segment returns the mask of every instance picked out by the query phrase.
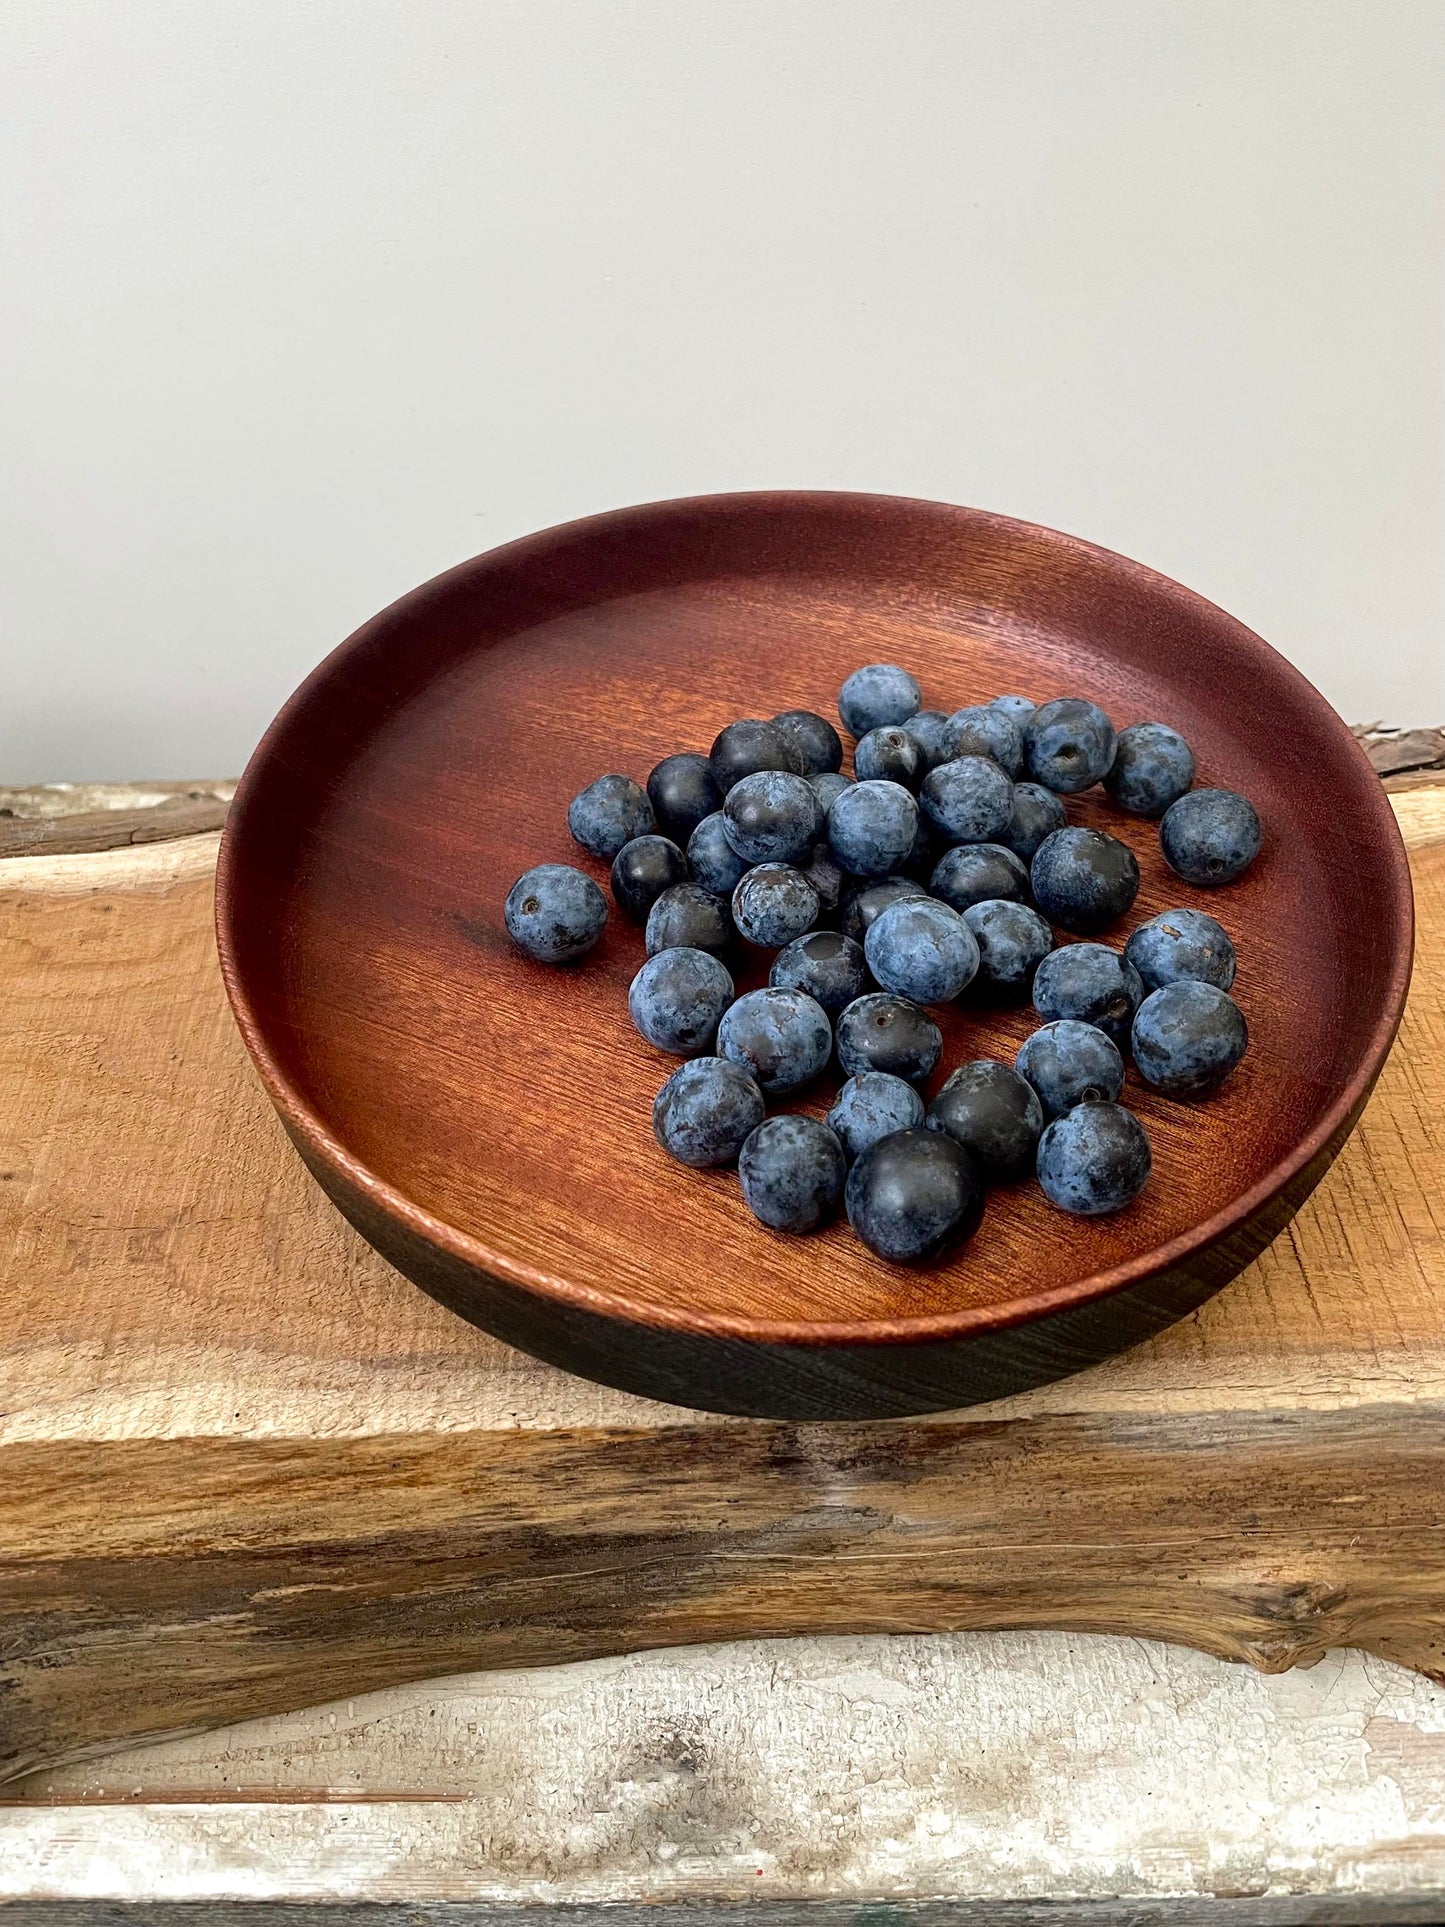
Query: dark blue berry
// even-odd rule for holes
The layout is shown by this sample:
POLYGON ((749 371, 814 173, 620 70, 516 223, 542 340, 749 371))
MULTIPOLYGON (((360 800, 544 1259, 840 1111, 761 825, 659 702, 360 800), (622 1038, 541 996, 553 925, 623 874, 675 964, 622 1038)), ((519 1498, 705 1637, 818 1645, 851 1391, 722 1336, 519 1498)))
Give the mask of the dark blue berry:
POLYGON ((949 760, 948 735, 949 718, 944 712, 937 710, 921 710, 901 725, 918 745, 923 754, 925 772, 943 762, 949 760))
POLYGON ((1048 1023, 1025 1040, 1016 1057, 1016 1068, 1037 1092, 1046 1117, 1054 1118, 1086 1102, 1116 1100, 1123 1088, 1125 1076, 1124 1060, 1113 1042, 1096 1026, 1071 1019, 1048 1023))
POLYGON ((845 892, 841 902, 839 925, 844 934, 862 943, 872 923, 883 910, 899 900, 924 898, 927 894, 921 883, 907 877, 893 876, 863 883, 845 892))
POLYGON ((861 737, 874 727, 906 723, 921 707, 921 693, 915 679, 900 666, 889 664, 872 664, 857 670, 845 680, 840 691, 839 712, 845 727, 854 737, 861 737))
POLYGON ((788 710, 772 718, 773 724, 793 745, 798 755, 801 772, 807 776, 840 771, 844 749, 837 731, 823 716, 808 710, 788 710))
POLYGON ((705 817, 692 833, 687 846, 687 859, 694 879, 703 889, 718 897, 729 898, 750 865, 734 851, 725 833, 723 813, 719 810, 705 817))
POLYGON ((803 866, 803 873, 813 887, 819 899, 820 917, 829 918, 836 912, 849 879, 833 860, 825 841, 817 845, 803 866))
POLYGON ((932 872, 929 892, 961 913, 981 902, 1003 899, 1022 901, 1028 896, 1029 871, 1021 859, 1005 846, 989 843, 958 844, 945 852, 932 872))
POLYGON ((891 781, 856 782, 836 798, 827 814, 827 833, 831 853, 841 868, 855 875, 880 877, 892 874, 908 857, 913 847, 918 823, 918 806, 908 790, 891 781))
POLYGON ((1018 695, 1002 695, 993 699, 992 707, 1002 710, 1019 728, 1021 733, 1035 712, 1037 706, 1029 699, 1018 695))
POLYGON ((832 804, 841 793, 852 786, 854 779, 837 772, 823 772, 808 778, 825 812, 830 809, 832 804))
POLYGON ((645 923, 652 906, 664 890, 689 879, 689 865, 681 850, 668 838, 657 835, 646 835, 633 839, 620 850, 612 863, 611 890, 618 907, 635 923, 645 923))
POLYGON ((1135 1061, 1141 1076, 1151 1087, 1173 1097, 1193 1099, 1207 1094, 1225 1079, 1244 1056, 1248 1042, 1248 1030, 1240 1009, 1226 993, 1202 981, 1179 981, 1149 993, 1140 1006, 1133 1023, 1132 1039, 1135 1061))
POLYGON ((1224 992, 1230 989, 1236 973, 1235 949, 1228 935, 1213 917, 1192 908, 1167 909, 1132 931, 1125 945, 1125 957, 1133 964, 1148 992, 1174 982, 1193 981, 1205 982, 1224 992))
POLYGON ((1067 825, 1067 812, 1060 797, 1039 785, 1025 782, 1014 785, 1012 818, 998 840, 1026 862, 1030 861, 1046 837, 1067 825))
POLYGON ((653 1105, 653 1129, 659 1145, 671 1156, 692 1168, 734 1164, 746 1139, 764 1118, 766 1104, 755 1080, 745 1070, 720 1056, 707 1056, 685 1063, 666 1081, 653 1105))
POLYGON ((856 777, 859 781, 880 780, 893 782, 915 792, 928 766, 922 750, 911 734, 902 726, 883 726, 870 731, 857 742, 854 755, 856 777))
POLYGON ((721 807, 722 797, 713 776, 708 758, 694 751, 669 756, 658 763, 648 777, 647 792, 659 826, 673 841, 685 847, 693 831, 702 820, 721 807))
POLYGON ((645 932, 645 944, 649 956, 674 947, 703 949, 717 955, 725 955, 733 945, 734 931, 726 902, 701 888, 695 883, 672 886, 658 898, 648 916, 645 932))
POLYGON ((627 776, 614 773, 597 778, 573 798, 567 812, 568 829, 575 840, 590 853, 610 862, 627 842, 655 830, 653 809, 641 786, 627 776))
POLYGON ((755 719, 742 719, 726 726, 714 740, 709 759, 711 774, 721 797, 711 805, 715 809, 737 781, 760 770, 783 770, 801 775, 801 754, 791 737, 775 724, 755 719))
POLYGON ((979 949, 979 968, 972 987, 976 995, 997 1003, 1020 1002, 1029 996, 1037 967, 1052 950, 1053 934, 1048 924, 1032 907, 1007 899, 977 902, 962 913, 979 949))
POLYGON ((1188 882, 1203 887, 1219 886, 1236 879, 1255 860, 1261 845, 1260 821, 1252 805, 1240 794, 1222 789, 1200 789, 1183 796, 1166 811, 1160 826, 1161 849, 1169 865, 1188 882))
POLYGON ((1020 775, 1023 762, 1023 739, 1019 726, 1006 712, 995 705, 972 705, 956 710, 948 720, 949 760, 965 756, 987 757, 998 763, 1012 780, 1020 775))
POLYGON ((985 1204, 983 1180, 972 1155, 947 1134, 913 1127, 877 1141, 852 1164, 845 1189, 846 1213, 855 1232, 874 1253, 894 1263, 921 1263, 937 1259, 976 1231, 985 1204))
POLYGON ((742 778, 729 790, 723 809, 725 835, 735 851, 751 864, 795 863, 810 852, 824 832, 825 813, 814 790, 804 777, 788 772, 767 769, 742 778))
POLYGON ((1097 705, 1084 699, 1062 698, 1037 708, 1024 727, 1024 768, 1029 779, 1054 791, 1069 794, 1080 792, 1103 778, 1112 764, 1116 738, 1110 719, 1097 705))
POLYGON ((807 1233, 835 1212, 847 1176, 844 1154, 836 1135, 822 1122, 806 1115, 791 1114, 767 1119, 755 1129, 744 1144, 739 1157, 739 1174, 744 1201, 755 1218, 770 1229, 791 1233, 807 1233))
POLYGON ((773 960, 768 980, 773 987, 801 989, 814 998, 833 1019, 850 1003, 865 992, 870 981, 862 945, 835 931, 813 931, 790 942, 773 960))
POLYGON ((947 1078, 927 1112, 928 1129, 947 1133, 973 1155, 987 1180, 997 1182, 1011 1181, 1033 1170, 1037 1145, 1045 1124, 1043 1109, 1033 1088, 1015 1069, 989 1058, 964 1064, 947 1078))
POLYGON ((882 988, 920 1004, 941 1004, 955 1000, 974 978, 978 967, 978 948, 972 933, 960 915, 944 903, 927 897, 901 900, 884 910, 874 921, 865 936, 865 955, 869 969, 882 988))
POLYGON ((1134 967, 1119 953, 1097 943, 1076 943, 1054 950, 1040 962, 1033 981, 1033 1003, 1044 1020, 1070 1019, 1093 1025, 1105 1033, 1121 1050, 1127 1046, 1134 1015, 1145 995, 1144 987, 1134 967))
POLYGON ((860 997, 844 1009, 837 1021, 836 1043, 839 1064, 846 1076, 856 1076, 869 1071, 885 1071, 913 1083, 924 1083, 936 1066, 942 1051, 942 1032, 925 1010, 910 1000, 882 991, 860 997))
POLYGON ((849 1160, 855 1159, 877 1141, 896 1132, 923 1125, 926 1113, 923 1099, 911 1085, 894 1075, 880 1072, 866 1072, 846 1080, 827 1116, 827 1123, 839 1139, 849 1160))
POLYGON ((1013 784, 1003 769, 989 758, 966 756, 942 763, 925 777, 920 794, 923 810, 934 826, 952 843, 996 842, 1009 824, 1013 811, 1013 784))
POLYGON ((771 988, 749 992, 733 1003, 721 1020, 718 1032, 718 1051, 750 1073, 765 1094, 782 1093, 799 1088, 817 1076, 827 1064, 832 1045, 832 1030, 827 1015, 813 997, 797 989, 771 988))
POLYGON ((735 889, 731 900, 732 916, 737 929, 746 941, 761 948, 782 948, 813 927, 820 913, 819 894, 803 872, 790 865, 774 863, 760 865, 748 871, 735 889))
POLYGON ((1105 789, 1118 807, 1143 817, 1158 817, 1191 788, 1196 761, 1186 739, 1164 724, 1147 722, 1129 726, 1117 735, 1114 761, 1104 780, 1105 789))
POLYGON ((1149 1142, 1142 1125, 1130 1112, 1111 1102, 1085 1102, 1049 1124, 1040 1139, 1036 1169, 1042 1189, 1053 1205, 1073 1215, 1098 1216, 1118 1211, 1135 1199, 1148 1181, 1152 1163, 1149 1142))
POLYGON ((544 864, 526 871, 511 888, 504 906, 504 922, 513 941, 537 960, 549 963, 568 963, 591 950, 601 935, 607 919, 607 905, 600 889, 592 879, 569 865, 544 864))
POLYGON ((1031 883, 1036 907, 1053 923, 1073 934, 1091 935, 1104 930, 1129 911, 1138 892, 1140 877, 1138 862, 1131 848, 1107 832, 1071 825, 1048 836, 1036 851, 1031 866, 1031 883))
POLYGON ((646 1041, 661 1049, 685 1056, 711 1050, 718 1023, 734 997, 734 982, 724 963, 708 952, 695 949, 669 948, 649 958, 631 982, 628 999, 632 1022, 646 1041))

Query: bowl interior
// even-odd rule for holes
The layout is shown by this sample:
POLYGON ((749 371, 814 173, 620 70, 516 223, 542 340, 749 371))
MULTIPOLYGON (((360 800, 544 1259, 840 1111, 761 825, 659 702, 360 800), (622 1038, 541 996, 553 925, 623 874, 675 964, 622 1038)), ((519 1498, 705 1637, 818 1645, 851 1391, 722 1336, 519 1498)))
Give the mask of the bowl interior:
MULTIPOLYGON (((1392 817, 1371 772, 1333 712, 1288 665, 1225 614, 1164 579, 1073 539, 977 512, 880 498, 785 495, 657 505, 555 530, 462 566, 383 613, 325 662, 282 713, 250 768, 229 830, 222 882, 222 950, 242 1026, 292 1130, 361 1167, 382 1189, 465 1240, 486 1269, 635 1317, 805 1341, 992 1325, 1212 1234, 1283 1178, 1377 1065, 1391 1031, 1408 962, 1408 881, 1392 817), (651 1100, 677 1062, 643 1044, 627 1019, 626 987, 645 954, 641 933, 614 910, 598 951, 566 971, 531 963, 507 942, 501 905, 518 872, 544 859, 572 862, 607 880, 566 834, 566 803, 594 775, 617 768, 641 779, 665 753, 703 749, 729 719, 804 705, 834 716, 838 684, 853 667, 881 658, 912 669, 930 706, 947 709, 1002 693, 1093 696, 1121 725, 1153 717, 1178 726, 1196 747, 1200 782, 1243 789, 1264 820, 1265 851, 1243 881, 1212 894, 1188 889, 1165 868, 1153 824, 1116 813, 1099 792, 1069 802, 1071 820, 1108 827, 1136 849, 1144 884, 1126 929, 1169 904, 1195 903, 1221 918, 1240 952, 1236 993, 1252 1032, 1251 1055, 1218 1096, 1194 1107, 1127 1090, 1154 1142, 1155 1177, 1135 1207, 1098 1223, 1061 1217, 1031 1183, 994 1192, 980 1233, 949 1264, 913 1272, 881 1264, 840 1224, 802 1240, 764 1232, 743 1208, 734 1174, 690 1174, 664 1157, 650 1131, 651 1100)), ((1036 1017, 958 1007, 943 1015, 945 1071, 973 1056, 1012 1056, 1036 1017)), ((793 1107, 823 1113, 838 1083, 833 1075, 793 1107)), ((740 989, 767 980, 761 956, 738 972, 740 989)))

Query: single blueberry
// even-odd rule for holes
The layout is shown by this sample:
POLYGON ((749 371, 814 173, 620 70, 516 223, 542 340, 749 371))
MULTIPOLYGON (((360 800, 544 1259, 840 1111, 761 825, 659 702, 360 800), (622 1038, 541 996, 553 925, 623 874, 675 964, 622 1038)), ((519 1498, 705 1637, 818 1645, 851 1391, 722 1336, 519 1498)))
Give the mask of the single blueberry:
POLYGON ((947 1133, 973 1155, 987 1181, 1000 1182, 1014 1180, 1033 1169, 1037 1144, 1046 1123, 1036 1091, 1014 1068, 989 1058, 969 1062, 950 1074, 927 1111, 928 1129, 947 1133))
POLYGON ((844 1008, 837 1020, 836 1044, 839 1065, 847 1077, 870 1071, 888 1072, 912 1083, 924 1083, 937 1064, 942 1050, 942 1032, 925 1010, 906 998, 877 991, 860 997, 844 1008))
POLYGON ((643 835, 625 844, 614 859, 611 874, 611 890, 618 907, 634 922, 644 924, 654 903, 664 890, 689 879, 689 865, 683 853, 669 838, 658 835, 643 835))
POLYGON ((703 949, 717 955, 725 955, 732 946, 734 931, 726 902, 693 883, 676 885, 662 893, 649 912, 645 929, 645 945, 649 956, 674 947, 703 949))
POLYGON ((653 1107, 653 1129, 659 1145, 676 1160, 695 1169, 735 1163, 745 1140, 764 1118, 766 1104, 755 1080, 742 1068, 721 1056, 696 1057, 676 1070, 662 1087, 653 1107))
POLYGON ((861 737, 874 727, 906 723, 921 707, 921 692, 915 679, 900 666, 889 664, 871 664, 856 671, 843 682, 839 698, 839 712, 844 725, 854 737, 861 737))
POLYGON ((799 1114, 787 1114, 766 1120, 753 1130, 739 1155, 739 1174, 744 1201, 754 1217, 770 1229, 791 1233, 808 1233, 835 1211, 847 1176, 843 1148, 830 1128, 815 1118, 799 1114))
POLYGON ((901 900, 884 910, 874 921, 865 936, 865 957, 873 976, 883 989, 923 1005, 952 1002, 966 989, 978 970, 978 946, 965 921, 947 905, 927 897, 901 900))
POLYGON ((1023 762, 1023 739, 1019 726, 1006 712, 995 705, 970 705, 955 711, 948 719, 949 760, 965 756, 987 757, 998 763, 1012 780, 1019 777, 1023 762))
POLYGON ((950 760, 932 770, 924 780, 920 794, 923 810, 935 827, 952 843, 997 842, 1013 815, 1013 784, 1002 768, 990 759, 972 755, 950 760))
POLYGON ((808 854, 824 832, 825 812, 814 790, 804 778, 790 772, 766 770, 743 777, 729 790, 723 809, 725 835, 736 853, 750 864, 794 863, 808 854))
POLYGON ((842 933, 862 943, 872 923, 883 910, 899 900, 924 898, 928 893, 918 881, 902 876, 894 876, 858 884, 845 892, 841 901, 839 922, 842 933))
POLYGON ((857 742, 854 756, 856 777, 859 781, 880 780, 893 782, 915 792, 928 766, 923 751, 909 731, 900 726, 881 726, 870 731, 857 742))
POLYGON ((991 706, 1002 711, 1012 719, 1022 732, 1029 720, 1035 712, 1037 705, 1027 698, 1018 695, 1008 694, 994 698, 991 706))
POLYGON ((1125 1075, 1124 1060, 1114 1043, 1096 1026, 1074 1020, 1062 1020, 1045 1025, 1027 1038, 1014 1059, 1017 1070, 1035 1089, 1047 1118, 1055 1118, 1085 1102, 1114 1102, 1123 1090, 1125 1075))
POLYGON ((852 786, 854 779, 837 772, 823 772, 808 778, 825 812, 830 809, 837 796, 852 786))
POLYGON ((1132 1038, 1135 1061, 1142 1079, 1152 1087, 1176 1098, 1198 1098, 1213 1090, 1238 1065, 1248 1046, 1248 1029, 1241 1010, 1225 992, 1207 983, 1181 980, 1149 993, 1134 1018, 1132 1038))
POLYGON ((1033 983, 1033 1004, 1044 1020, 1072 1019, 1098 1027, 1122 1050, 1127 1046, 1134 1015, 1146 994, 1138 973, 1122 954, 1096 943, 1075 943, 1053 950, 1038 964, 1033 983))
POLYGON ((673 841, 685 847, 693 831, 702 820, 721 807, 722 796, 714 779, 708 758, 694 751, 669 756, 658 763, 648 776, 647 792, 659 826, 673 841))
POLYGON ((944 712, 937 710, 921 710, 901 725, 916 742, 923 754, 925 772, 943 762, 949 760, 948 737, 949 718, 944 712))
POLYGON ((747 993, 730 1006, 718 1026, 718 1050, 751 1074, 765 1094, 783 1093, 796 1089, 814 1079, 826 1066, 832 1048, 832 1029, 823 1007, 803 991, 787 988, 766 988, 747 993))
POLYGON ((827 833, 831 853, 841 868, 853 874, 874 877, 886 876, 897 870, 913 849, 918 820, 918 806, 908 790, 891 781, 856 782, 836 798, 827 813, 827 833))
POLYGON ((1071 1215, 1094 1216, 1116 1212, 1137 1197, 1149 1179, 1152 1161, 1148 1138, 1138 1118, 1111 1101, 1081 1104, 1049 1124, 1038 1145, 1037 1170, 1040 1184, 1051 1203, 1071 1215))
POLYGON ((874 1142, 852 1165, 845 1188, 846 1211, 855 1233, 877 1255, 896 1264, 934 1261, 976 1231, 984 1209, 983 1179, 971 1154, 947 1134, 913 1127, 874 1142))
POLYGON ((801 871, 813 887, 819 899, 821 917, 832 917, 838 908, 848 877, 833 860, 826 842, 817 844, 801 871))
POLYGON ((707 951, 686 948, 668 948, 647 959, 630 984, 628 1002, 633 1023, 645 1040, 658 1048, 681 1055, 696 1055, 711 1050, 719 1020, 734 998, 734 982, 724 963, 707 951))
POLYGON ((1012 818, 998 840, 1026 862, 1030 861, 1046 837, 1067 825, 1067 813, 1061 798, 1039 785, 1025 782, 1014 785, 1012 818))
POLYGON ((835 1018, 845 1006, 864 993, 870 981, 862 945, 852 939, 834 931, 813 931, 791 941, 773 961, 768 980, 773 987, 801 989, 814 998, 831 1018, 835 1018))
POLYGON ((1228 934, 1214 918, 1193 908, 1167 909, 1136 928, 1125 943, 1125 957, 1133 964, 1148 992, 1174 982, 1195 981, 1207 983, 1224 992, 1230 989, 1236 973, 1236 954, 1228 934))
POLYGON ((543 864, 526 871, 511 888, 504 905, 504 919, 509 935, 521 948, 540 962, 567 963, 591 950, 601 935, 608 916, 605 898, 594 880, 569 865, 543 864))
POLYGON ((1130 847, 1108 833, 1071 825, 1048 836, 1035 852, 1030 871, 1034 900, 1041 914, 1071 934, 1092 935, 1105 929, 1129 911, 1139 890, 1140 874, 1137 860, 1130 847))
POLYGON ((1054 791, 1072 795, 1103 779, 1113 760, 1116 736, 1108 716, 1095 704, 1084 699, 1062 698, 1037 708, 1024 727, 1024 768, 1029 779, 1054 791))
POLYGON ((1033 909, 1011 899, 978 902, 962 912, 979 948, 979 968, 973 986, 975 994, 996 1003, 1021 1002, 1029 996, 1037 968, 1052 949, 1053 934, 1047 922, 1033 909))
POLYGON ((1113 764, 1104 779, 1104 787, 1117 806, 1128 812, 1147 817, 1160 817, 1172 803, 1188 791, 1194 779, 1195 759, 1186 739, 1165 724, 1147 722, 1129 726, 1118 733, 1113 764))
POLYGON ((722 811, 716 810, 702 820, 692 833, 687 845, 687 858, 694 881, 714 896, 729 898, 750 865, 734 851, 726 836, 722 811))
POLYGON ((755 719, 742 719, 726 726, 714 740, 709 759, 711 773, 720 797, 711 807, 716 808, 734 784, 746 776, 762 770, 785 770, 800 775, 802 757, 792 738, 775 724, 755 719))
POLYGON ((957 844, 945 852, 932 872, 929 892, 962 913, 974 905, 985 901, 1005 899, 1021 902, 1028 896, 1029 872, 1023 861, 1005 846, 989 843, 957 844))
POLYGON ((610 862, 627 842, 655 830, 654 811, 644 790, 630 777, 614 773, 597 778, 573 798, 566 812, 569 830, 574 839, 592 854, 610 862))
POLYGON ((865 1072, 846 1080, 826 1118, 828 1124, 840 1141, 849 1160, 857 1158, 875 1142, 898 1131, 922 1126, 926 1114, 923 1099, 912 1086, 899 1077, 884 1072, 865 1072))
POLYGON ((802 773, 807 776, 839 772, 842 763, 843 747, 838 733, 831 723, 815 712, 803 709, 785 711, 772 718, 773 725, 787 737, 797 752, 802 773))
POLYGON ((762 948, 781 948, 812 928, 820 914, 820 901, 817 891, 803 872, 788 864, 770 863, 751 868, 735 888, 731 902, 733 921, 745 941, 762 948))
POLYGON ((1261 845, 1261 826, 1253 806, 1241 794, 1221 789, 1200 789, 1183 796, 1170 806, 1160 824, 1160 843, 1167 862, 1183 879, 1198 886, 1213 887, 1233 881, 1255 860, 1261 845))

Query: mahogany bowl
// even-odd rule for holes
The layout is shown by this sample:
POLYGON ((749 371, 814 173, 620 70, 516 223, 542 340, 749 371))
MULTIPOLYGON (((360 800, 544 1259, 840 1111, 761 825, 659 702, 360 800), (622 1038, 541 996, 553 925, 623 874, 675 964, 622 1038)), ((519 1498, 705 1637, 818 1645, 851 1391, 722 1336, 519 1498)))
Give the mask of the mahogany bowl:
MULTIPOLYGON (((338 647, 289 700, 249 764, 224 833, 217 924, 225 980, 241 1031, 294 1145, 332 1201, 396 1268, 466 1319, 565 1369, 647 1396, 714 1411, 790 1419, 895 1416, 1007 1395, 1099 1361, 1175 1320, 1217 1290, 1281 1230, 1339 1152, 1374 1083, 1402 1015, 1412 950, 1412 893, 1402 841, 1377 777, 1335 713, 1298 672, 1238 621, 1170 580, 1074 537, 960 506, 851 494, 770 492, 648 504, 545 531, 468 562, 405 596, 338 647), (841 1221, 808 1238, 766 1232, 745 1211, 734 1172, 690 1173, 662 1154, 649 1126, 653 1097, 674 1066, 632 1030, 625 992, 644 954, 641 933, 615 910, 593 955, 567 970, 532 963, 507 941, 502 902, 519 872, 548 859, 607 873, 568 839, 566 803, 593 776, 617 768, 642 778, 665 753, 708 746, 723 723, 801 705, 832 713, 843 676, 874 659, 902 662, 942 710, 1003 693, 1089 695, 1122 724, 1160 718, 1194 744, 1202 783, 1242 789, 1260 810, 1265 847, 1244 879, 1210 894, 1185 887, 1163 865, 1155 824, 1115 812, 1099 789, 1069 802, 1073 821, 1106 825, 1138 852, 1143 888, 1125 927, 1181 901, 1207 907, 1235 937, 1251 1053, 1212 1100, 1183 1106, 1128 1084, 1154 1146, 1154 1176, 1139 1201, 1112 1219, 1065 1218, 1031 1182, 994 1191, 978 1235, 935 1269, 897 1269, 874 1258, 841 1221)), ((944 1063, 1014 1052, 1037 1018, 957 1006, 944 1014, 944 1063)), ((822 1115, 837 1084, 831 1078, 797 1107, 822 1115)), ((762 957, 739 969, 740 989, 766 980, 762 957)))

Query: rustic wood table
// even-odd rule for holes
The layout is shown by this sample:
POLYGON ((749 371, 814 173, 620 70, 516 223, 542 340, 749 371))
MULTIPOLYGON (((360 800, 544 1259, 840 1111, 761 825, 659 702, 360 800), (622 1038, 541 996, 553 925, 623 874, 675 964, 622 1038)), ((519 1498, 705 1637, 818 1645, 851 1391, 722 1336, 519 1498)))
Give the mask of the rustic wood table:
POLYGON ((353 1908, 386 1901, 506 1916, 540 1904, 625 1917, 644 1904, 679 1922, 739 1901, 769 1916, 897 1927, 914 1915, 969 1921, 1340 1921, 1445 1919, 1445 1661, 1445 1054, 1445 782, 1393 777, 1421 915, 1417 975, 1402 1035, 1356 1137, 1285 1237, 1196 1316, 1105 1367, 1007 1402, 913 1423, 800 1427, 704 1417, 570 1380, 461 1324, 387 1269, 329 1209, 290 1152, 236 1040, 217 978, 208 914, 223 785, 17 795, 0 818, 0 1672, 0 1900, 49 1920, 86 1901, 353 1908))

